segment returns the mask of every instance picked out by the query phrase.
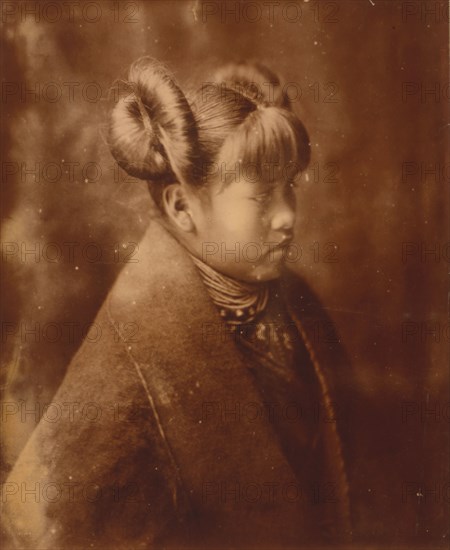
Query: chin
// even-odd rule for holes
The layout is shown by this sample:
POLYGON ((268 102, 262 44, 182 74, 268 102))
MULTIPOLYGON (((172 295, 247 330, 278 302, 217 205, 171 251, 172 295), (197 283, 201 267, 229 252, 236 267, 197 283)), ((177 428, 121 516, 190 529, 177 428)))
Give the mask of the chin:
POLYGON ((277 265, 272 264, 269 266, 262 265, 257 267, 248 274, 247 281, 252 282, 263 282, 270 281, 276 279, 280 277, 282 273, 282 265, 281 263, 277 265))

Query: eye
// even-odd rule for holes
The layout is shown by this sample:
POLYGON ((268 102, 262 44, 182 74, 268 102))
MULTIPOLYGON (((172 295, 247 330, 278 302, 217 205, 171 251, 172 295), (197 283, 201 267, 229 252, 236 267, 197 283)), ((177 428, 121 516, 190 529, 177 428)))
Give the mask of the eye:
POLYGON ((252 200, 260 204, 265 204, 269 202, 271 198, 271 193, 269 192, 264 192, 266 193, 261 193, 250 198, 252 200))

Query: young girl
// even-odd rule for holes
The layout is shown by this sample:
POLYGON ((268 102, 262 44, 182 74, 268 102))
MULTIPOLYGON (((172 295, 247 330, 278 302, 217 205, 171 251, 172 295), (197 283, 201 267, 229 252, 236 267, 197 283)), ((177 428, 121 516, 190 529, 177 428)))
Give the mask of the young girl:
POLYGON ((317 326, 331 326, 310 288, 285 267, 294 264, 295 183, 311 157, 307 132, 293 111, 277 77, 265 66, 245 64, 226 66, 189 101, 164 67, 145 57, 131 66, 128 93, 114 106, 109 125, 109 145, 118 164, 132 176, 148 181, 152 202, 149 227, 139 247, 139 262, 125 266, 97 316, 96 325, 102 328, 102 339, 96 344, 85 342, 76 355, 54 400, 66 413, 53 422, 41 422, 18 460, 6 484, 5 511, 7 529, 15 546, 35 548, 296 548, 347 541, 350 535, 349 497, 342 442, 348 426, 335 416, 334 403, 343 398, 350 383, 345 359, 335 338, 317 338, 317 326), (139 326, 132 339, 129 326, 139 326))

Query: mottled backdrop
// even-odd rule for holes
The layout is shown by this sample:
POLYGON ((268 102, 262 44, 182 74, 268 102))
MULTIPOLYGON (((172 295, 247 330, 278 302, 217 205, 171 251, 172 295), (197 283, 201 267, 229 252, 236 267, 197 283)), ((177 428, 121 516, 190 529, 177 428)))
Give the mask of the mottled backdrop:
MULTIPOLYGON (((273 67, 289 84, 289 93, 310 134, 313 151, 312 164, 299 189, 297 239, 303 255, 293 267, 311 282, 326 305, 354 362, 358 383, 357 431, 359 492, 357 528, 365 539, 375 544, 422 543, 447 546, 446 519, 448 512, 448 329, 446 294, 449 251, 445 220, 448 208, 449 161, 446 152, 448 129, 448 6, 446 2, 365 0, 276 2, 221 2, 180 0, 163 2, 2 2, 2 283, 2 315, 3 459, 6 473, 60 383, 68 363, 117 274, 127 261, 139 260, 138 242, 148 222, 149 199, 145 185, 116 170, 102 135, 105 114, 130 63, 145 53, 167 63, 184 88, 195 87, 223 62, 255 58, 273 67)), ((88 334, 95 346, 101 344, 93 326, 88 334)))

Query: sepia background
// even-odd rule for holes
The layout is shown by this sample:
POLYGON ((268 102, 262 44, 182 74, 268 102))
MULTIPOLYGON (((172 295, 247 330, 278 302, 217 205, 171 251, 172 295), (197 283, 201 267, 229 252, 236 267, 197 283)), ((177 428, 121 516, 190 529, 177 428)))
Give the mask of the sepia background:
POLYGON ((150 200, 145 185, 116 170, 104 141, 103 126, 116 79, 125 78, 129 64, 141 55, 152 55, 170 67, 184 90, 194 89, 223 63, 244 59, 262 61, 289 81, 294 107, 310 133, 313 160, 299 188, 296 238, 303 255, 292 267, 312 284, 331 316, 353 361, 359 398, 355 434, 358 456, 357 532, 361 541, 388 548, 400 544, 447 547, 446 521, 450 495, 448 473, 448 325, 446 295, 449 251, 447 230, 449 166, 446 151, 448 131, 448 6, 446 2, 365 0, 276 2, 215 2, 178 0, 138 2, 79 2, 70 15, 65 8, 60 17, 51 2, 28 2, 36 13, 19 11, 24 2, 2 2, 2 264, 2 462, 5 476, 62 379, 71 358, 118 273, 127 261, 139 260, 138 242, 148 224, 150 200))

